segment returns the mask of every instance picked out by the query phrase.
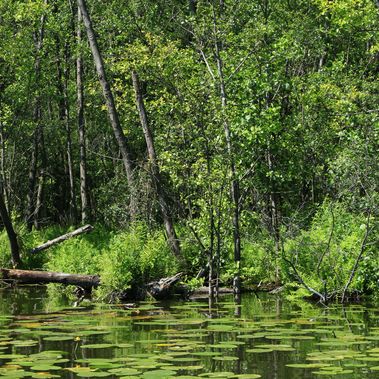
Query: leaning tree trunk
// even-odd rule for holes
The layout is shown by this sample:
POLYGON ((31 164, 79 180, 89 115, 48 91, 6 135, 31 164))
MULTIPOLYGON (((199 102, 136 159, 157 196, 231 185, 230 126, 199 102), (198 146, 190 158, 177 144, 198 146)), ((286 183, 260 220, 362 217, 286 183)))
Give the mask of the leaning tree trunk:
POLYGON ((11 255, 12 263, 13 267, 17 267, 21 266, 22 262, 20 256, 20 250, 19 245, 17 240, 17 236, 15 232, 7 209, 5 204, 4 199, 2 192, 0 194, 0 215, 2 219, 4 225, 9 239, 11 251, 11 255))
POLYGON ((79 7, 78 8, 77 40, 78 48, 78 54, 76 62, 77 108, 77 115, 78 123, 80 158, 79 166, 80 172, 80 187, 81 209, 81 222, 86 223, 89 217, 88 200, 87 175, 86 164, 86 152, 85 129, 84 108, 83 73, 83 62, 80 47, 82 41, 81 22, 81 15, 79 7))
POLYGON ((145 139, 151 167, 151 174, 153 182, 155 186, 156 194, 160 205, 168 242, 173 253, 177 258, 181 258, 181 253, 179 241, 177 237, 172 218, 163 186, 155 150, 153 138, 148 122, 140 85, 137 73, 133 71, 132 74, 132 79, 136 97, 136 102, 145 139))
POLYGON ((102 87, 103 93, 107 108, 108 114, 115 137, 120 149, 128 182, 130 194, 130 210, 131 218, 133 219, 137 210, 136 207, 136 201, 133 174, 133 168, 130 151, 127 141, 120 123, 118 113, 116 109, 115 103, 112 91, 105 72, 104 63, 98 45, 97 40, 87 8, 85 0, 78 0, 78 4, 86 30, 96 69, 100 83, 102 87))

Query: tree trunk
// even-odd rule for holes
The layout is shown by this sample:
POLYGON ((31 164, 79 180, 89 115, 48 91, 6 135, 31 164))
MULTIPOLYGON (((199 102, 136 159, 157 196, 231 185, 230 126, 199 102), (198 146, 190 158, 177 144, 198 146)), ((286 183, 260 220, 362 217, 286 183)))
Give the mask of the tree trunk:
MULTIPOLYGON (((275 247, 275 282, 278 286, 280 282, 280 267, 279 263, 280 257, 280 236, 279 223, 278 206, 275 184, 271 176, 270 175, 269 182, 270 191, 269 196, 269 203, 271 223, 271 232, 274 239, 275 247)), ((271 152, 270 143, 267 150, 267 162, 269 171, 271 172, 274 170, 272 153, 271 152)))
MULTIPOLYGON (((28 183, 27 204, 26 209, 27 211, 26 215, 25 220, 27 224, 28 230, 31 230, 33 225, 33 217, 35 208, 34 207, 35 201, 34 203, 35 190, 37 171, 38 147, 38 135, 40 131, 39 126, 38 124, 34 132, 33 141, 32 151, 29 170, 28 179, 28 183)), ((34 120, 38 122, 39 116, 36 115, 40 113, 38 109, 39 105, 36 105, 34 120)))
MULTIPOLYGON (((225 86, 225 82, 223 70, 223 62, 221 56, 221 49, 220 42, 216 38, 215 45, 215 54, 220 90, 221 105, 223 114, 224 121, 223 125, 226 142, 229 161, 229 166, 231 178, 231 185, 230 194, 233 207, 233 215, 232 219, 233 231, 234 253, 235 271, 233 282, 233 287, 235 294, 239 294, 241 290, 240 271, 241 253, 240 230, 239 222, 240 214, 239 199, 240 193, 239 186, 239 182, 236 171, 231 132, 226 112, 227 104, 227 95, 225 86)), ((216 37, 218 34, 215 10, 213 9, 214 32, 216 37)))
POLYGON ((80 160, 79 166, 80 170, 80 187, 81 209, 81 222, 86 223, 89 217, 88 204, 87 173, 86 168, 86 148, 85 131, 84 108, 83 79, 83 62, 80 47, 82 41, 81 22, 81 15, 79 7, 78 8, 77 40, 79 50, 76 62, 77 99, 77 108, 78 126, 79 138, 80 160))
POLYGON ((35 206, 33 214, 33 224, 36 230, 39 228, 39 223, 40 213, 43 203, 44 188, 45 176, 45 172, 47 164, 46 152, 44 142, 44 136, 42 127, 40 124, 39 138, 38 143, 41 153, 41 166, 39 170, 38 184, 37 189, 35 206))
POLYGON ((100 285, 100 277, 96 275, 84 275, 61 273, 54 272, 36 271, 23 270, 9 269, 0 269, 1 277, 2 280, 14 280, 23 283, 35 284, 48 283, 58 283, 68 285, 73 285, 81 287, 85 289, 90 289, 96 287, 100 285))
POLYGON ((172 251, 177 258, 181 258, 181 253, 179 241, 177 237, 167 200, 163 186, 160 172, 156 156, 152 134, 148 124, 147 116, 144 104, 140 85, 137 73, 132 71, 132 79, 136 97, 136 102, 145 139, 151 167, 151 173, 156 192, 161 209, 163 219, 167 237, 172 251))
POLYGON ((68 96, 69 68, 70 63, 69 60, 69 46, 66 42, 65 49, 65 63, 63 86, 64 112, 64 122, 66 134, 66 148, 69 183, 70 194, 69 203, 69 217, 71 222, 75 223, 77 218, 76 205, 75 183, 74 178, 74 168, 72 146, 71 130, 70 119, 69 96, 68 96))
POLYGON ((39 220, 40 210, 42 206, 43 202, 43 197, 44 177, 45 173, 43 167, 40 171, 40 172, 38 180, 38 184, 36 198, 36 204, 34 212, 33 219, 34 228, 37 230, 39 229, 39 220))
MULTIPOLYGON (((35 206, 34 197, 36 192, 35 187, 37 179, 38 146, 40 135, 42 133, 41 118, 41 109, 39 89, 38 88, 40 76, 40 69, 41 59, 40 54, 42 49, 44 36, 45 24, 46 17, 44 13, 40 20, 40 28, 36 36, 35 49, 35 60, 34 64, 35 80, 36 89, 37 93, 35 101, 35 106, 33 120, 35 122, 36 126, 33 137, 33 142, 32 153, 28 178, 28 190, 26 211, 27 209, 26 217, 26 221, 28 229, 31 230, 33 225, 35 213, 35 206)), ((44 3, 46 6, 49 0, 45 0, 44 3)))
POLYGON ((12 263, 13 267, 17 267, 21 266, 22 262, 20 256, 20 251, 16 233, 15 232, 4 201, 3 195, 1 190, 0 197, 0 215, 2 219, 4 225, 9 239, 11 251, 11 255, 12 263))
POLYGON ((90 225, 86 225, 82 227, 51 240, 31 250, 31 253, 36 253, 44 250, 54 245, 62 242, 79 235, 85 233, 89 232, 93 230, 93 227, 90 225))
POLYGON ((102 56, 99 50, 97 40, 87 8, 85 0, 78 0, 78 3, 86 30, 95 65, 99 80, 102 87, 103 93, 107 108, 108 114, 115 137, 120 149, 128 182, 130 194, 130 214, 132 219, 134 218, 137 211, 135 193, 133 174, 133 169, 130 152, 127 141, 120 123, 113 96, 110 85, 107 79, 102 56))
POLYGON ((5 138, 3 128, 3 126, 0 122, 0 133, 1 153, 1 181, 3 184, 2 188, 3 192, 4 199, 4 203, 9 207, 9 202, 8 185, 8 181, 6 172, 5 167, 5 156, 6 152, 5 145, 5 138))
MULTIPOLYGON (((68 210, 68 219, 70 223, 76 223, 76 205, 75 192, 74 173, 71 135, 70 114, 70 105, 68 93, 68 86, 70 71, 69 69, 70 65, 70 46, 68 41, 66 40, 64 45, 63 60, 61 54, 61 41, 58 35, 55 36, 56 46, 57 80, 57 87, 59 95, 59 99, 58 103, 59 109, 59 120, 66 133, 66 147, 67 169, 69 189, 69 197, 68 201, 69 205, 68 210), (64 61, 64 68, 62 68, 62 61, 64 61)), ((73 19, 70 23, 72 33, 74 33, 74 22, 73 19)), ((54 9, 56 13, 58 12, 57 5, 55 5, 54 9)))

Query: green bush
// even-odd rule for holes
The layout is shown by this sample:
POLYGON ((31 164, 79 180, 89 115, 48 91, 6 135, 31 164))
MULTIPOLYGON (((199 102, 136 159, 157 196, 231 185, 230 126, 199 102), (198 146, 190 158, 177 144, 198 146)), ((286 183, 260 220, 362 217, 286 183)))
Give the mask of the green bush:
POLYGON ((147 228, 144 224, 135 224, 130 230, 114 235, 109 244, 108 248, 103 250, 101 258, 101 264, 100 273, 103 285, 110 290, 121 289, 125 289, 129 287, 131 283, 140 284, 175 273, 178 269, 178 265, 167 245, 162 232, 158 231, 149 232, 147 228))
MULTIPOLYGON (((112 232, 97 224, 93 232, 68 240, 51 248, 46 252, 48 260, 44 266, 46 270, 83 274, 96 274, 100 275, 103 287, 109 290, 122 289, 128 288, 132 282, 138 284, 173 273, 177 270, 177 265, 168 247, 162 231, 150 231, 145 224, 136 224, 126 231, 112 232)), ((65 231, 60 231, 56 235, 61 235, 65 231)))
POLYGON ((242 281, 246 285, 256 284, 261 281, 267 283, 275 281, 275 258, 273 258, 274 254, 274 240, 266 238, 258 242, 246 241, 243 242, 241 276, 242 281))
POLYGON ((0 267, 11 267, 11 259, 9 242, 7 234, 4 230, 0 233, 0 267))
MULTIPOLYGON (((305 282, 322 293, 326 285, 328 291, 341 291, 348 280, 351 270, 360 251, 366 228, 365 224, 366 220, 365 215, 353 213, 343 204, 324 202, 315 216, 308 230, 303 230, 295 237, 284 241, 284 249, 286 258, 292 261, 305 282)), ((363 259, 360 263, 354 280, 349 289, 361 289, 365 286, 372 286, 375 279, 375 269, 368 258, 370 254, 368 250, 363 255, 363 259)), ((286 282, 290 282, 295 279, 292 268, 284 260, 282 271, 286 282)))

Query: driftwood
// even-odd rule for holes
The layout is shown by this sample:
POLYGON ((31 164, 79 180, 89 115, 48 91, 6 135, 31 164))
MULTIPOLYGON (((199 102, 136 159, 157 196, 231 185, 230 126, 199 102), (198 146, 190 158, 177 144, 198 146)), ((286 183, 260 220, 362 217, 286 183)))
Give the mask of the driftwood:
POLYGON ((100 285, 100 277, 96 275, 84 275, 61 273, 56 272, 36 271, 23 270, 11 269, 0 269, 1 279, 5 281, 16 281, 22 283, 32 284, 51 283, 58 283, 68 285, 74 285, 82 288, 86 290, 89 290, 100 285))
POLYGON ((174 286, 180 279, 182 275, 182 273, 177 273, 176 275, 169 277, 163 278, 158 281, 151 282, 147 284, 147 292, 153 297, 158 300, 168 298, 173 292, 174 286))
POLYGON ((54 245, 62 242, 66 240, 81 234, 89 232, 93 230, 93 226, 89 225, 86 225, 73 231, 58 237, 54 239, 50 240, 43 244, 37 247, 33 248, 30 252, 33 253, 37 253, 46 249, 54 245))

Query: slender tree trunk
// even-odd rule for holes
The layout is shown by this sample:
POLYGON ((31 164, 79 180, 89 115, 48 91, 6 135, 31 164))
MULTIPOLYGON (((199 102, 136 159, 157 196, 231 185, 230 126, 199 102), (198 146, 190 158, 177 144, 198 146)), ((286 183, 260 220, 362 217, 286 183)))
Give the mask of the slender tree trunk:
POLYGON ((44 143, 44 136, 42 127, 41 125, 40 130, 38 144, 40 148, 41 154, 41 166, 39 170, 38 182, 35 207, 33 213, 33 224, 36 230, 39 228, 39 224, 40 214, 43 204, 44 187, 45 177, 45 172, 47 164, 46 153, 44 143))
POLYGON ((17 236, 15 232, 7 209, 4 200, 4 198, 1 190, 0 193, 0 215, 2 219, 4 225, 7 232, 11 250, 11 258, 13 267, 17 267, 21 266, 22 262, 20 256, 20 250, 19 245, 17 240, 17 236))
POLYGON ((74 173, 72 151, 71 129, 70 122, 70 115, 68 93, 69 69, 69 48, 68 43, 65 44, 64 53, 65 67, 62 71, 62 67, 60 53, 60 42, 58 37, 56 38, 57 56, 57 74, 58 78, 57 83, 58 91, 60 96, 59 103, 59 118, 66 132, 66 146, 67 168, 69 187, 69 213, 68 217, 71 223, 76 223, 76 209, 75 192, 74 173))
POLYGON ((128 182, 130 194, 130 209, 131 219, 133 220, 137 211, 136 204, 137 204, 135 194, 136 188, 134 188, 133 168, 130 151, 127 141, 120 123, 114 100, 113 94, 109 83, 106 76, 103 60, 98 45, 97 40, 87 8, 85 0, 78 0, 78 3, 86 30, 96 69, 100 83, 102 87, 103 93, 107 108, 108 114, 115 137, 120 149, 128 182))
POLYGON ((79 165, 80 171, 80 187, 81 209, 81 221, 83 224, 87 222, 89 218, 88 199, 87 177, 86 162, 86 146, 85 129, 84 108, 83 73, 83 63, 80 46, 82 42, 81 19, 81 14, 79 6, 78 8, 77 39, 77 43, 79 47, 79 50, 76 62, 77 99, 77 111, 78 127, 79 137, 80 161, 79 165))
POLYGON ((177 258, 181 258, 181 253, 179 241, 177 237, 172 218, 163 186, 160 172, 157 160, 152 134, 148 124, 147 116, 144 104, 138 76, 136 72, 132 72, 132 79, 136 97, 136 102, 145 139, 150 162, 152 179, 155 186, 156 192, 160 206, 167 236, 172 252, 177 258))
MULTIPOLYGON (((27 208, 26 221, 28 230, 31 230, 33 225, 34 203, 35 190, 37 171, 38 147, 38 135, 40 131, 39 124, 34 131, 32 152, 28 177, 28 183, 27 204, 27 208)), ((38 121, 37 115, 33 118, 38 121)), ((39 109, 34 110, 39 113, 39 109)))
MULTIPOLYGON (((40 20, 40 28, 35 38, 35 50, 36 54, 35 58, 34 67, 36 86, 36 93, 35 106, 33 120, 36 125, 33 137, 33 144, 28 177, 28 185, 26 222, 29 230, 32 230, 35 212, 35 206, 34 197, 36 192, 35 189, 37 178, 38 147, 39 138, 42 132, 41 117, 41 109, 39 89, 38 88, 40 76, 41 57, 40 56, 43 44, 46 17, 44 13, 40 20)), ((47 6, 48 0, 44 0, 44 4, 47 6)))
MULTIPOLYGON (((280 252, 280 242, 279 219, 278 212, 277 197, 275 191, 275 184, 270 176, 270 186, 269 201, 271 224, 271 232, 274 238, 275 248, 275 283, 278 285, 280 281, 280 270, 279 266, 280 252)), ((268 166, 270 173, 274 169, 273 164, 273 160, 271 150, 269 145, 267 152, 267 160, 268 166)))
POLYGON ((8 183, 7 174, 6 175, 5 164, 5 156, 6 152, 5 145, 5 138, 3 130, 3 126, 4 125, 0 124, 0 128, 1 156, 1 180, 3 184, 3 192, 4 200, 5 204, 9 207, 9 206, 8 183))
POLYGON ((225 82, 223 70, 223 63, 220 52, 221 52, 221 45, 217 38, 217 33, 218 35, 215 10, 213 9, 215 41, 215 57, 217 65, 217 69, 220 88, 220 94, 222 111, 223 113, 224 123, 223 123, 228 155, 229 161, 229 166, 231 178, 231 190, 230 188, 231 199, 233 206, 233 214, 232 218, 234 250, 235 273, 233 281, 233 287, 235 294, 239 294, 241 290, 240 271, 241 253, 240 230, 240 224, 239 222, 240 214, 239 195, 240 197, 239 182, 236 171, 231 132, 226 112, 227 106, 227 95, 225 86, 225 82))
POLYGON ((65 120, 66 142, 66 148, 67 160, 69 179, 70 197, 69 206, 70 211, 69 214, 71 222, 76 222, 76 195, 75 191, 74 170, 73 156, 72 145, 71 130, 70 119, 70 113, 68 92, 69 70, 69 48, 66 43, 65 50, 65 59, 66 63, 64 73, 64 100, 65 120))

